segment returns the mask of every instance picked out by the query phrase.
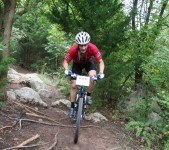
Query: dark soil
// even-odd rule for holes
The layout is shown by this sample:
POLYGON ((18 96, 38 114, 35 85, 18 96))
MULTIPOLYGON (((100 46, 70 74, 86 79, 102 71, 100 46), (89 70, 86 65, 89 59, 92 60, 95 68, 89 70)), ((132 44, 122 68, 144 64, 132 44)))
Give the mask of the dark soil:
MULTIPOLYGON (((24 146, 38 145, 39 146, 28 148, 23 148, 21 149, 34 150, 48 150, 56 141, 56 144, 53 149, 56 150, 134 150, 147 149, 142 146, 140 146, 138 142, 132 138, 132 133, 127 132, 124 127, 124 121, 120 120, 112 121, 112 120, 95 123, 86 120, 82 122, 80 130, 80 134, 78 143, 74 144, 73 140, 74 136, 74 131, 75 121, 68 119, 66 114, 67 108, 61 106, 56 108, 50 106, 52 102, 64 97, 59 91, 56 86, 51 86, 52 97, 44 100, 49 106, 48 108, 43 108, 39 106, 34 106, 26 104, 22 105, 12 102, 0 103, 0 150, 9 148, 17 146, 27 139, 29 139, 37 134, 39 135, 39 138, 24 146), (20 123, 21 119, 28 119, 38 121, 36 122, 31 122, 24 120, 20 123), (35 117, 29 114, 39 115, 39 117, 35 117), (43 124, 43 122, 51 124, 43 124)), ((14 84, 9 84, 7 89, 17 89, 22 87, 24 85, 14 84)), ((30 72, 22 68, 14 66, 16 71, 22 73, 30 73, 30 72)), ((107 115, 107 112, 103 113, 107 115)))

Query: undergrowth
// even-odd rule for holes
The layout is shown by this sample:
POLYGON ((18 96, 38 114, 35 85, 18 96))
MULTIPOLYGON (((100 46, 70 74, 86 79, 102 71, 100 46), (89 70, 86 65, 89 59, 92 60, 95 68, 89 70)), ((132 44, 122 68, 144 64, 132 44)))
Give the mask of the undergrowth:
POLYGON ((169 120, 169 112, 168 114, 169 108, 169 104, 165 98, 169 98, 169 97, 164 97, 160 99, 156 97, 155 99, 154 97, 148 99, 142 98, 137 101, 137 102, 130 106, 129 111, 130 121, 126 124, 126 128, 130 130, 134 131, 135 135, 139 138, 142 143, 146 143, 149 149, 154 149, 152 148, 168 150, 169 144, 169 124, 168 126, 169 120))

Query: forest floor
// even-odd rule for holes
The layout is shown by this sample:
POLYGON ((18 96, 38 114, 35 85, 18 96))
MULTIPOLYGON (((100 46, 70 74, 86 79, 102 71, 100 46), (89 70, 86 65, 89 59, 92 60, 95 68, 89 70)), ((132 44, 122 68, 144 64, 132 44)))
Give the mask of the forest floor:
MULTIPOLYGON (((104 115, 108 118, 108 121, 104 121, 97 123, 92 122, 86 120, 82 122, 80 130, 79 140, 77 144, 74 144, 74 131, 75 121, 68 119, 66 114, 67 108, 63 106, 57 107, 50 107, 51 103, 55 101, 64 97, 58 90, 57 86, 51 86, 52 96, 48 99, 42 99, 50 106, 47 108, 43 108, 39 106, 35 106, 23 104, 15 102, 0 103, 0 150, 6 149, 14 149, 39 150, 51 150, 49 149, 58 150, 145 150, 146 148, 139 143, 134 137, 133 134, 126 130, 124 127, 125 122, 119 118, 114 121, 112 119, 108 114, 107 109, 104 108, 102 111, 104 115)), ((31 72, 19 67, 14 68, 17 72, 26 74, 31 72)), ((10 84, 6 89, 17 89, 22 86, 18 84, 10 84)))

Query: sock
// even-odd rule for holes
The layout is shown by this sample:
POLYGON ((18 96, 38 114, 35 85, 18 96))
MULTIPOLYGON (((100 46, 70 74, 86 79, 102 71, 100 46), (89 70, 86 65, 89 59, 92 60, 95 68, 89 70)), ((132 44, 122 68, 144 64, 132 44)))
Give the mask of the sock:
POLYGON ((87 92, 87 96, 91 96, 91 93, 87 92))
POLYGON ((71 108, 74 108, 74 102, 71 102, 71 108))

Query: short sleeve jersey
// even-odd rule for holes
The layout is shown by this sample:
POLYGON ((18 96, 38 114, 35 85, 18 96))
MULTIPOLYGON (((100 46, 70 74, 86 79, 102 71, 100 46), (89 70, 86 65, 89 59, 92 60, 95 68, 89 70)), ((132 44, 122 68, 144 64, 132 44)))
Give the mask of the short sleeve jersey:
POLYGON ((86 56, 85 61, 80 60, 80 51, 78 45, 78 44, 73 45, 68 51, 68 52, 65 58, 66 61, 69 62, 72 60, 76 63, 79 64, 83 64, 92 60, 92 57, 94 57, 96 61, 98 61, 102 59, 102 56, 100 51, 94 44, 90 43, 89 42, 88 46, 85 56, 85 58, 86 56))

